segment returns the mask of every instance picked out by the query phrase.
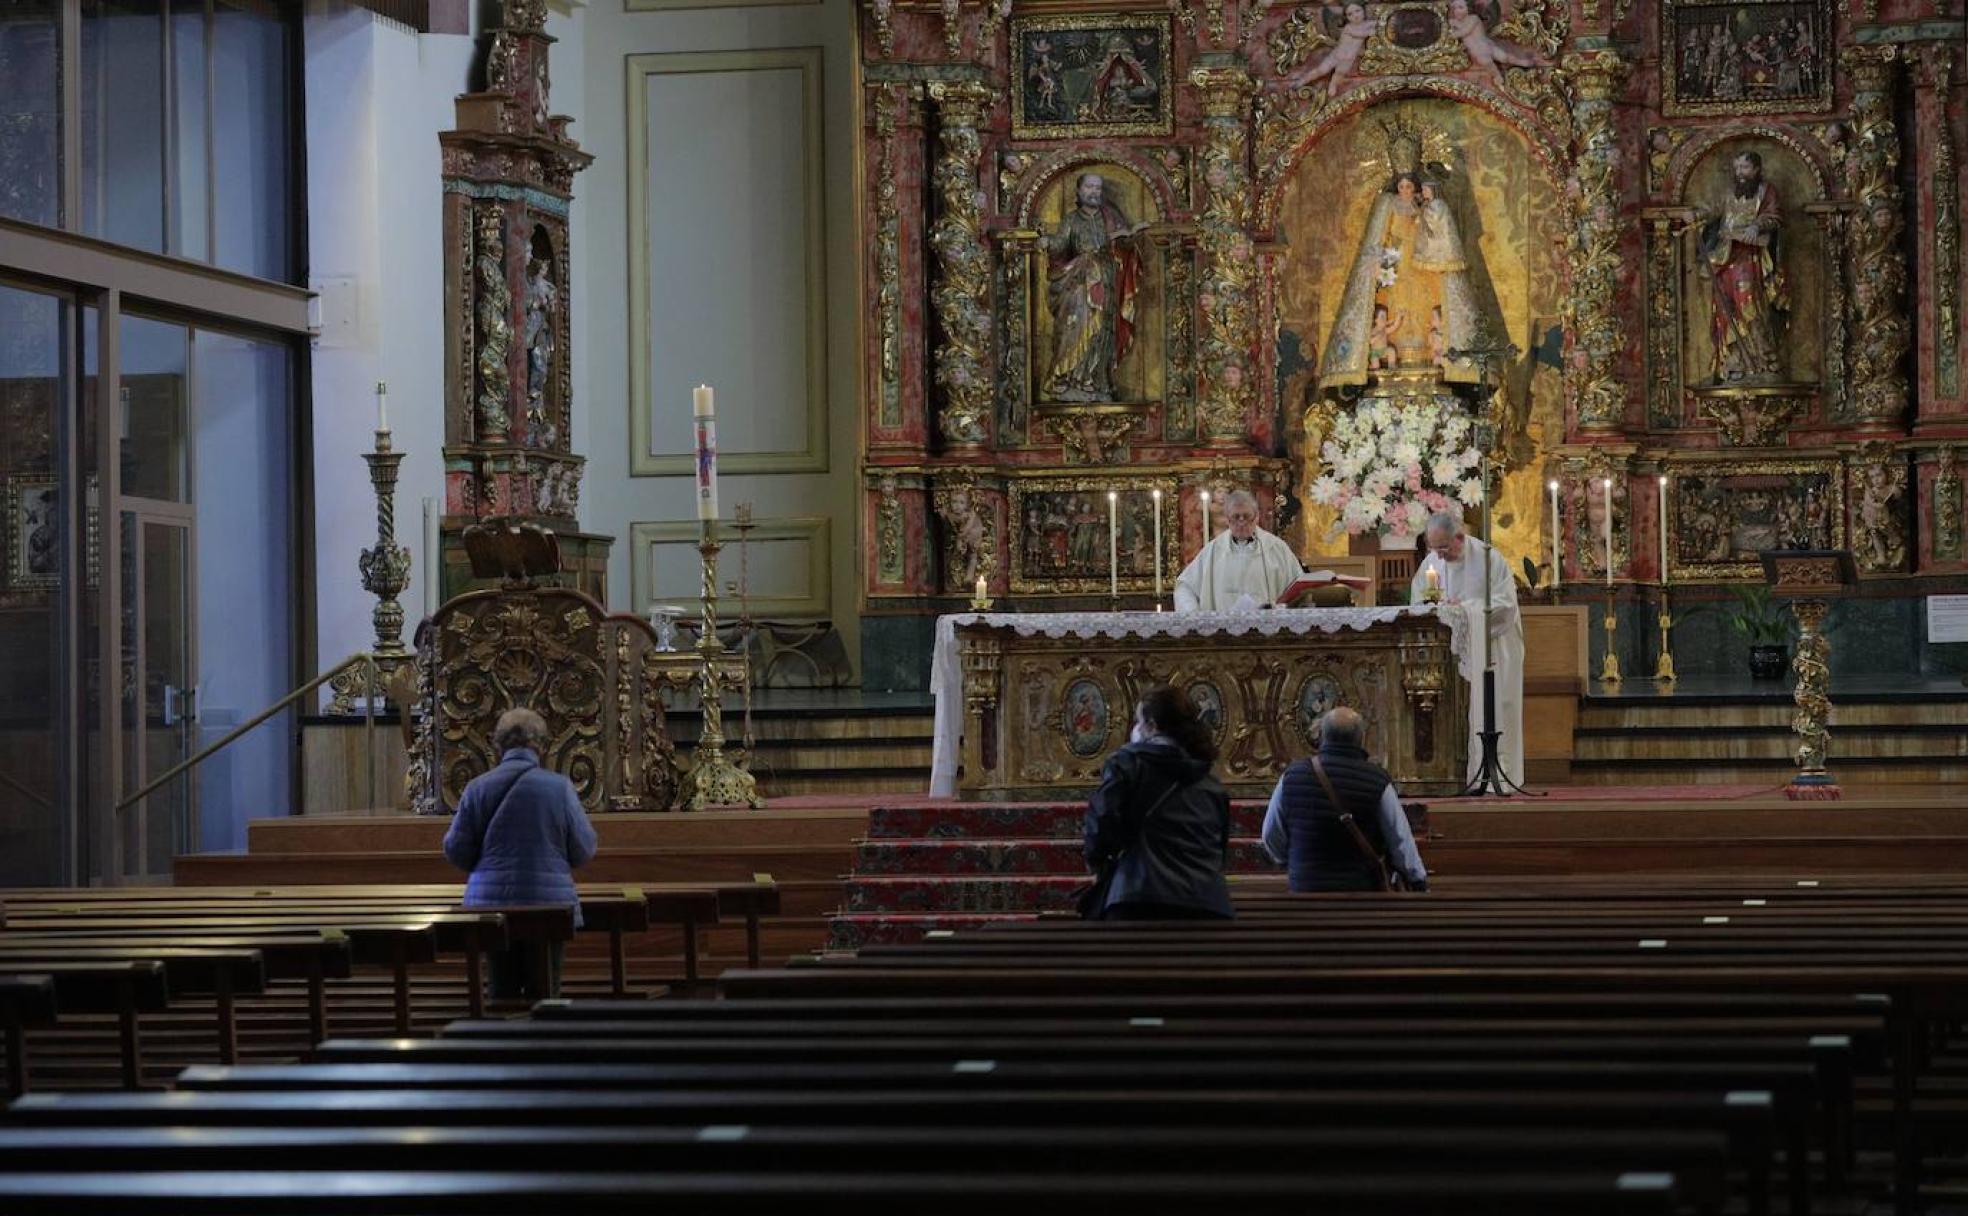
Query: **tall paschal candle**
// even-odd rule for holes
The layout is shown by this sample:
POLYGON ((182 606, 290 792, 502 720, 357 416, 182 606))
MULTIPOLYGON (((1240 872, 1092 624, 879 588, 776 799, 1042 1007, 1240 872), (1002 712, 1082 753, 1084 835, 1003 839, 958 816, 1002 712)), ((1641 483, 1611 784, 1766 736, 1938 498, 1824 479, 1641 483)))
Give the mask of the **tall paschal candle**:
POLYGON ((718 518, 716 459, 716 436, 713 397, 713 391, 708 385, 698 385, 693 392, 693 412, 695 439, 695 459, 697 515, 700 520, 713 521, 718 518))

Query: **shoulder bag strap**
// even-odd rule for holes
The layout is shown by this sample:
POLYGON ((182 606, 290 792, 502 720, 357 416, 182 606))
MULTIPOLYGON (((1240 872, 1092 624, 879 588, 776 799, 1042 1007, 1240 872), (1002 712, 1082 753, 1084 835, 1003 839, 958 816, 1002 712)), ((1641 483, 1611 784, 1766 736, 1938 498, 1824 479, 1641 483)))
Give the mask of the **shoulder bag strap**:
POLYGON ((1391 890, 1391 883, 1386 860, 1376 852, 1353 816, 1347 809, 1325 771, 1319 757, 1315 754, 1311 759, 1313 770, 1341 823, 1364 857, 1374 869, 1381 890, 1391 890))

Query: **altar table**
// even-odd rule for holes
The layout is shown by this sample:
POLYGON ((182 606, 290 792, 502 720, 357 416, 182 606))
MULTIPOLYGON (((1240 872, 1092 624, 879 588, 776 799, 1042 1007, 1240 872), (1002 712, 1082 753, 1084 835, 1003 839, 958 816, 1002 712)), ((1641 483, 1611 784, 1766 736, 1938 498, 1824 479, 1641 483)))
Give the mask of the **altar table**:
POLYGON ((1485 663, 1480 614, 1448 605, 1179 613, 962 613, 938 618, 931 676, 935 718, 930 794, 990 800, 1082 797, 1097 784, 1104 759, 1127 742, 1136 701, 1145 689, 1164 682, 1184 689, 1198 705, 1219 746, 1217 774, 1235 795, 1263 796, 1289 762, 1309 754, 1311 725, 1326 709, 1344 703, 1366 719, 1368 750, 1406 793, 1454 794, 1465 782, 1470 687, 1485 663))

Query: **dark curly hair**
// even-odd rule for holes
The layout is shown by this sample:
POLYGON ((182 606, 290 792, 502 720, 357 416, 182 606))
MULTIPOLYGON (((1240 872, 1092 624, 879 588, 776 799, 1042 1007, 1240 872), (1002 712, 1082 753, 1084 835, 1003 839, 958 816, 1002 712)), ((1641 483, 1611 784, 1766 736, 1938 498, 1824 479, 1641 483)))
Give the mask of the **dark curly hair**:
POLYGON ((1140 719, 1152 730, 1168 738, 1193 757, 1212 764, 1218 756, 1211 731, 1203 724, 1195 704, 1185 691, 1166 685, 1149 688, 1140 698, 1137 708, 1140 719))

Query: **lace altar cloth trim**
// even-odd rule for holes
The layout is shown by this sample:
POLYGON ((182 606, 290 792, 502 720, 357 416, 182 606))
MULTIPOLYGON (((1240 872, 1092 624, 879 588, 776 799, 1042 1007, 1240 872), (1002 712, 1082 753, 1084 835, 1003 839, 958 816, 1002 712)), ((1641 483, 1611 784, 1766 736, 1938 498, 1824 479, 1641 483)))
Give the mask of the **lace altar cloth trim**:
POLYGON ((962 724, 962 679, 955 632, 959 626, 980 625, 1009 628, 1022 637, 1075 638, 1128 638, 1304 635, 1366 629, 1407 616, 1433 616, 1450 628, 1450 648, 1463 678, 1475 683, 1486 662, 1480 629, 1471 629, 1472 612, 1463 604, 1260 610, 1245 612, 964 613, 941 616, 936 626, 930 685, 935 702, 930 796, 953 796, 962 724))

